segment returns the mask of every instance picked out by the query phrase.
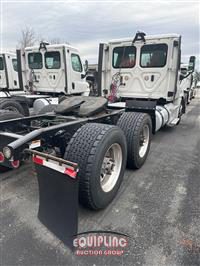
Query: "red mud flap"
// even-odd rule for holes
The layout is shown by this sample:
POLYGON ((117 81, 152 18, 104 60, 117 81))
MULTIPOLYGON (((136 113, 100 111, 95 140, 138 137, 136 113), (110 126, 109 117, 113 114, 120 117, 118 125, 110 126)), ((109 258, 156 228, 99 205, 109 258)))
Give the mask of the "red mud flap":
POLYGON ((33 153, 33 160, 35 164, 37 175, 39 187, 39 206, 38 217, 41 222, 53 233, 66 245, 73 249, 73 240, 73 236, 77 234, 78 226, 78 181, 77 176, 78 168, 77 164, 72 163, 56 157, 35 151, 29 151, 29 152, 33 153))

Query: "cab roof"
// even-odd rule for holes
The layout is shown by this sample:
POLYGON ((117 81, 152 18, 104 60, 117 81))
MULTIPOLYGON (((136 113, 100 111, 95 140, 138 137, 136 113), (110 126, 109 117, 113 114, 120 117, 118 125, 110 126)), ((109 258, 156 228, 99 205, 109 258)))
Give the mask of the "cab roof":
MULTIPOLYGON (((48 44, 46 45, 47 51, 53 49, 53 50, 56 49, 54 50, 59 49, 65 47, 65 49, 73 50, 74 51, 78 52, 78 49, 68 44, 64 43, 65 44, 48 44)), ((31 51, 35 50, 33 51, 37 50, 39 51, 39 49, 40 45, 36 45, 38 46, 27 47, 26 46, 25 51, 31 51)))
MULTIPOLYGON (((155 35, 147 35, 143 37, 147 40, 165 39, 170 39, 179 38, 181 35, 173 33, 169 34, 165 34, 155 35)), ((113 39, 109 41, 109 43, 113 43, 126 42, 131 42, 133 41, 135 36, 134 35, 131 37, 129 37, 117 39, 113 39)))

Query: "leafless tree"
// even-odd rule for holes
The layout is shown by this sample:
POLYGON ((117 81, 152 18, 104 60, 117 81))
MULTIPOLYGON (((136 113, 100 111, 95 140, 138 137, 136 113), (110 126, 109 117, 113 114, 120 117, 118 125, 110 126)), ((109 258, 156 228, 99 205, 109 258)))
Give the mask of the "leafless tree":
POLYGON ((20 48, 24 48, 29 46, 33 46, 36 42, 37 41, 36 37, 35 32, 31 27, 25 27, 25 28, 21 30, 21 37, 19 41, 19 46, 20 48))
POLYGON ((53 38, 49 40, 49 43, 52 44, 58 44, 62 43, 60 39, 61 38, 53 38))
POLYGON ((57 38, 51 38, 53 39, 49 39, 49 43, 52 44, 64 44, 62 43, 66 44, 69 44, 69 42, 65 41, 61 40, 63 39, 57 38))

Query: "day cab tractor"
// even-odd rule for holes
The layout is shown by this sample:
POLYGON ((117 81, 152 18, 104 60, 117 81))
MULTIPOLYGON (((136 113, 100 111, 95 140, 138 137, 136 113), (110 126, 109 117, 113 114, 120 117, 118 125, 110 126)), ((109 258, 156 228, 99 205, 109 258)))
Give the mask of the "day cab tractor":
MULTIPOLYGON (((86 81, 87 61, 85 63, 85 69, 84 67, 79 52, 75 47, 65 44, 50 44, 43 42, 39 46, 24 48, 26 49, 17 50, 16 71, 16 87, 14 91, 5 83, 4 93, 0 97, 0 109, 7 109, 14 110, 14 107, 20 113, 27 116, 28 114, 24 107, 23 102, 27 103, 28 107, 33 107, 38 112, 43 106, 59 102, 57 98, 62 96, 83 95, 87 96, 90 92, 89 85, 86 81)), ((11 77, 10 73, 8 73, 7 78, 11 77)))
POLYGON ((189 64, 181 64, 181 76, 180 85, 183 91, 184 91, 184 95, 186 104, 189 104, 193 97, 194 97, 195 93, 195 71, 194 73, 195 65, 195 60, 196 60, 195 56, 191 56, 189 60, 189 64))
MULTIPOLYGON (((78 201, 87 208, 98 210, 106 207, 114 199, 121 185, 126 167, 133 169, 139 169, 144 164, 149 152, 152 135, 165 125, 172 126, 178 124, 184 111, 184 97, 179 85, 181 42, 181 36, 176 34, 152 36, 147 36, 143 33, 138 32, 134 38, 121 39, 112 41, 108 43, 100 44, 99 51, 98 74, 98 86, 99 97, 83 96, 77 96, 71 97, 54 106, 54 111, 28 117, 16 117, 16 113, 0 112, 0 162, 2 166, 10 168, 17 168, 31 153, 36 167, 39 185, 40 198, 39 217, 42 222, 62 240, 67 244, 69 240, 68 236, 77 234, 78 201)), ((34 66, 34 76, 42 82, 42 72, 36 70, 41 68, 45 58, 45 50, 36 56, 37 60, 32 58, 32 51, 27 51, 27 57, 34 66)), ((54 71, 45 80, 51 83, 54 71)), ((52 67, 52 59, 46 62, 52 67)), ((73 90, 70 82, 67 88, 73 90)), ((55 81, 60 79, 55 73, 55 81)), ((57 53, 50 57, 57 56, 57 53)))
POLYGON ((29 115, 29 112, 27 104, 25 99, 21 97, 17 97, 18 94, 20 94, 18 75, 17 58, 15 53, 6 52, 1 54, 0 55, 0 109, 3 109, 21 113, 24 115, 29 115))
POLYGON ((2 95, 2 91, 9 89, 10 91, 14 91, 19 88, 18 78, 17 65, 17 61, 16 54, 14 53, 7 52, 5 53, 0 54, 0 98, 2 95))
POLYGON ((197 87, 198 81, 198 73, 199 72, 195 71, 193 73, 193 79, 191 88, 192 92, 192 99, 195 98, 197 92, 198 86, 197 87))

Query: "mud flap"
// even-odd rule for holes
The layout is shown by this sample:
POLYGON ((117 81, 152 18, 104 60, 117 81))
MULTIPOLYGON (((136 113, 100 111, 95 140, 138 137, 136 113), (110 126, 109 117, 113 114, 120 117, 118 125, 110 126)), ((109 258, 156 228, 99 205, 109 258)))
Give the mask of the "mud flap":
MULTIPOLYGON (((68 173, 65 169, 64 173, 59 171, 55 170, 58 165, 58 163, 55 167, 55 169, 49 168, 46 164, 46 162, 44 166, 42 163, 42 159, 37 157, 33 157, 37 174, 38 181, 39 187, 39 206, 38 217, 41 222, 60 240, 66 245, 72 249, 73 249, 73 236, 77 234, 78 226, 78 181, 77 177, 73 177, 67 174, 68 173)), ((52 160, 50 163, 52 167, 52 160)), ((49 163, 49 160, 45 161, 49 163)))

